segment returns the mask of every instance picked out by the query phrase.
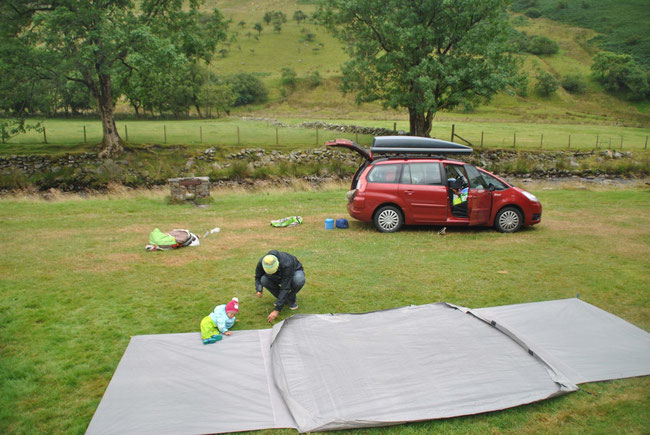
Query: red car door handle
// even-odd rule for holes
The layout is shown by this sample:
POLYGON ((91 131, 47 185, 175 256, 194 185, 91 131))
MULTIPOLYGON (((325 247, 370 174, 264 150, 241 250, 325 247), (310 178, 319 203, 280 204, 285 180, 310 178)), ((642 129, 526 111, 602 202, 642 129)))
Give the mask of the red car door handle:
POLYGON ((404 192, 408 195, 413 195, 414 191, 412 190, 407 190, 404 192))

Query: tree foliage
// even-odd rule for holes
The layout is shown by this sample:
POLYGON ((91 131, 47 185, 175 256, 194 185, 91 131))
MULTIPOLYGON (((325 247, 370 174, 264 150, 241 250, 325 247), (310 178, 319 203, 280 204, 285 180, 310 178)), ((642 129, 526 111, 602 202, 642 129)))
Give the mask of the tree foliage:
MULTIPOLYGON (((121 153, 122 142, 114 123, 114 103, 121 93, 119 86, 127 86, 133 74, 141 74, 140 81, 131 87, 142 87, 136 94, 142 95, 150 83, 146 80, 170 81, 176 67, 187 67, 188 63, 200 60, 210 61, 218 42, 225 38, 225 25, 222 15, 215 9, 209 16, 199 12, 200 0, 192 0, 185 4, 182 0, 98 0, 90 2, 86 0, 3 0, 0 4, 0 20, 4 27, 0 35, 0 48, 14 54, 3 61, 26 73, 24 78, 33 82, 60 80, 84 85, 95 102, 102 121, 103 130, 102 157, 121 153), (151 73, 141 70, 151 65, 151 73), (154 71, 163 77, 155 77, 154 71)), ((180 94, 189 91, 184 88, 173 91, 180 94)))
POLYGON ((350 59, 343 67, 343 91, 356 91, 358 102, 381 101, 385 107, 408 108, 411 134, 429 136, 434 113, 461 105, 470 107, 502 90, 515 85, 519 79, 517 61, 508 48, 508 19, 505 0, 460 0, 456 1, 438 0, 321 0, 316 19, 343 42, 350 59))
POLYGON ((537 80, 536 89, 539 94, 544 97, 547 98, 551 97, 557 90, 559 86, 559 83, 555 77, 551 74, 543 70, 539 70, 536 78, 537 80))
POLYGON ((526 49, 529 53, 537 55, 549 55, 557 53, 559 50, 559 46, 557 42, 548 37, 541 35, 534 35, 529 38, 526 49))
POLYGON ((235 106, 240 106, 255 103, 262 103, 266 101, 268 97, 268 90, 260 79, 254 75, 249 73, 239 73, 228 77, 227 77, 225 81, 231 88, 235 96, 233 104, 235 106))
POLYGON ((631 55, 619 55, 609 52, 600 52, 594 58, 594 62, 591 67, 596 77, 608 91, 623 93, 633 100, 641 100, 650 96, 650 86, 648 80, 648 73, 643 71, 636 63, 631 55))

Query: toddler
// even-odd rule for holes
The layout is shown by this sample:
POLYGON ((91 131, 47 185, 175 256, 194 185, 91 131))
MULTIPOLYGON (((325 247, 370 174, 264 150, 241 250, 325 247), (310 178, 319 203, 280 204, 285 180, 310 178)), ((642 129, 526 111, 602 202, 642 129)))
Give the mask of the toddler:
POLYGON ((234 326, 235 322, 237 321, 235 317, 238 313, 239 309, 239 303, 238 298, 235 297, 226 304, 218 305, 214 310, 214 311, 204 318, 202 320, 200 324, 201 336, 203 340, 203 344, 211 344, 222 339, 222 335, 231 335, 230 329, 234 326))

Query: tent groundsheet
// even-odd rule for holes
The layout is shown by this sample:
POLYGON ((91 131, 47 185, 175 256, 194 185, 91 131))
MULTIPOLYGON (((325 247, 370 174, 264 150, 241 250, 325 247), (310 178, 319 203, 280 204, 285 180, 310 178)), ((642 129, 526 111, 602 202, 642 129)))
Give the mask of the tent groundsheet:
POLYGON ((577 299, 572 299, 472 310, 443 303, 405 307, 362 314, 295 315, 274 326, 273 330, 233 331, 233 335, 213 345, 203 346, 198 333, 133 336, 86 433, 217 433, 270 428, 297 428, 300 432, 387 425, 411 421, 444 418, 504 409, 574 391, 576 383, 650 374, 650 334, 606 312, 577 299))

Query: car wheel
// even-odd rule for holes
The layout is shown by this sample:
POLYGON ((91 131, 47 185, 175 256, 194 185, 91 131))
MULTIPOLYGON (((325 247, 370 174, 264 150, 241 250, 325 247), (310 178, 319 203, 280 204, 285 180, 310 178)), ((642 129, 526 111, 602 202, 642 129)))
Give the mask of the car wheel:
POLYGON ((403 224, 403 218, 400 210, 393 206, 383 206, 375 212, 374 220, 374 224, 377 230, 381 232, 395 232, 399 230, 403 224))
POLYGON ((519 209, 512 207, 505 207, 496 214, 494 226, 497 230, 504 233, 513 233, 517 231, 522 227, 523 223, 523 215, 519 209))

